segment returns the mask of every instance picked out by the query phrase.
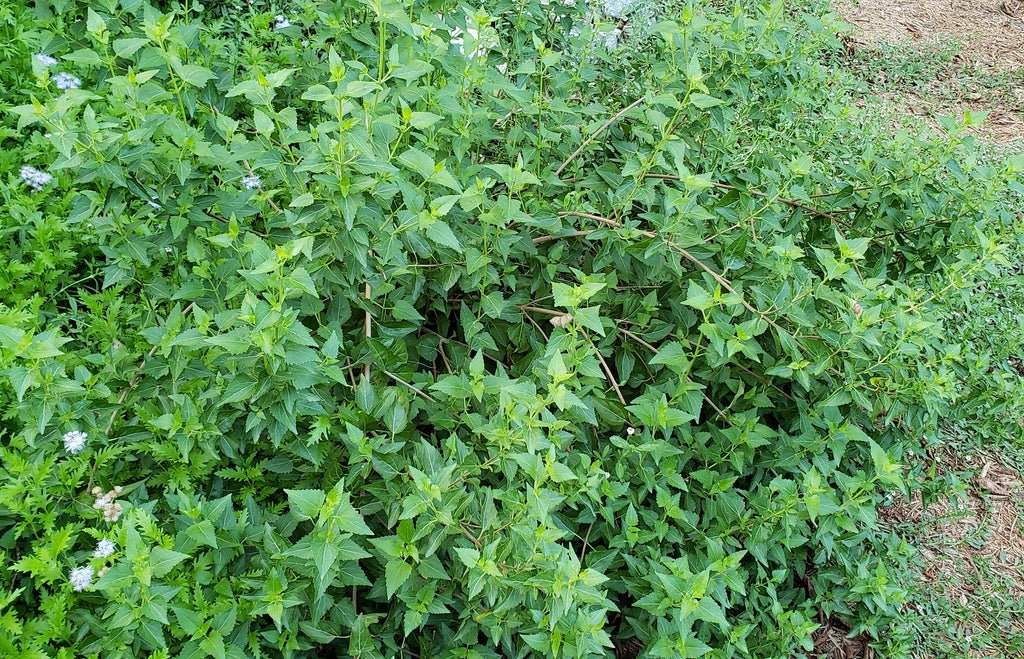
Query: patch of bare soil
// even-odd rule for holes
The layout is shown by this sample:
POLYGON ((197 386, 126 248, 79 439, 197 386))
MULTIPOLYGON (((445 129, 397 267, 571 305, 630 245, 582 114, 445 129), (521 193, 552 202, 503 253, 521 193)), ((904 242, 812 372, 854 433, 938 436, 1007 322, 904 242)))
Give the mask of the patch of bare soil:
MULTIPOLYGON (((896 501, 880 510, 880 521, 893 527, 908 524, 916 529, 914 537, 907 539, 917 547, 924 564, 918 587, 925 597, 945 599, 971 611, 975 629, 990 629, 1003 625, 1003 634, 1024 634, 1024 620, 1013 621, 1006 628, 1006 621, 994 620, 985 603, 993 595, 1002 600, 1024 597, 1024 530, 1019 507, 1024 498, 1024 480, 1019 472, 1002 464, 997 455, 983 455, 968 462, 949 448, 931 451, 929 457, 941 471, 965 472, 979 467, 967 499, 953 502, 944 500, 924 506, 919 492, 909 501, 896 501)), ((985 657, 1003 656, 996 649, 971 655, 985 657)), ((911 602, 910 606, 921 606, 926 602, 911 602)), ((951 629, 950 641, 957 630, 951 629)))
MULTIPOLYGON (((987 74, 1024 71, 1024 0, 834 0, 833 7, 845 21, 855 27, 847 46, 853 50, 869 50, 878 42, 896 43, 910 41, 924 44, 953 38, 963 49, 956 58, 946 66, 935 80, 920 81, 933 91, 949 87, 949 79, 972 76, 976 72, 987 74)), ((937 128, 936 115, 963 116, 964 111, 989 113, 983 125, 971 131, 998 144, 1024 140, 1024 88, 1006 89, 995 95, 984 89, 969 90, 956 102, 936 102, 914 93, 886 93, 884 81, 876 81, 886 102, 894 102, 899 113, 922 117, 931 128, 937 128)))
POLYGON ((833 6, 847 22, 855 26, 864 43, 880 40, 892 43, 907 40, 930 40, 944 35, 961 39, 966 54, 977 64, 999 71, 1024 69, 1024 0, 837 0, 833 6))
POLYGON ((850 627, 839 618, 835 617, 824 621, 812 636, 814 647, 815 656, 823 656, 829 659, 875 659, 875 651, 870 647, 871 637, 867 634, 862 634, 852 638, 849 637, 850 627))

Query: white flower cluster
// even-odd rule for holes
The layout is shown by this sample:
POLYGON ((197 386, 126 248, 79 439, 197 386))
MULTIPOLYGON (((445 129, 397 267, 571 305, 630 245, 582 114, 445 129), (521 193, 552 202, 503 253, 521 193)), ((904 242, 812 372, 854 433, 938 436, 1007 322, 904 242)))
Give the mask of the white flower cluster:
POLYGON ((53 57, 49 55, 43 53, 39 53, 34 56, 40 63, 47 67, 52 66, 57 64, 57 60, 53 57))
POLYGON ((88 436, 86 433, 78 430, 73 430, 65 434, 62 439, 64 445, 65 451, 72 454, 76 454, 85 448, 86 440, 88 436))
POLYGON ((275 16, 275 30, 280 30, 285 29, 291 26, 290 20, 285 16, 280 14, 275 16))
POLYGON ((259 174, 251 174, 240 179, 242 184, 247 190, 252 190, 261 187, 261 180, 259 174))
POLYGON ((71 570, 69 580, 75 591, 80 591, 90 586, 95 573, 92 565, 87 565, 71 570))
POLYGON ((22 166, 19 173, 21 178, 33 188, 38 191, 53 181, 53 175, 36 169, 30 166, 22 166))
POLYGON ((116 546, 114 542, 105 537, 103 537, 98 543, 93 555, 96 558, 106 558, 112 555, 116 551, 116 546))
POLYGON ((61 90, 74 89, 78 89, 81 85, 81 80, 77 77, 65 72, 60 72, 52 77, 51 79, 55 84, 57 88, 61 90))

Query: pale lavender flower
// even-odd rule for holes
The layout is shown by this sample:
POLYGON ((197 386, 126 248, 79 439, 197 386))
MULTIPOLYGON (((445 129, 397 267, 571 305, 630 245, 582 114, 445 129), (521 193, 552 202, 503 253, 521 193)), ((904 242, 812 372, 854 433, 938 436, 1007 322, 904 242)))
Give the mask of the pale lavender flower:
POLYGON ((38 191, 54 180, 52 175, 29 166, 22 166, 19 172, 20 177, 33 188, 38 191))
POLYGON ((62 90, 73 89, 78 89, 81 85, 81 80, 77 77, 65 72, 61 72, 53 76, 52 79, 58 89, 62 90))
POLYGON ((280 14, 275 16, 275 30, 285 29, 291 26, 290 20, 285 16, 280 14))
POLYGON ((53 57, 49 55, 42 53, 35 54, 35 58, 42 64, 47 67, 57 64, 57 60, 53 57))
POLYGON ((78 430, 73 430, 65 434, 62 439, 64 444, 65 450, 69 453, 76 454, 83 450, 86 444, 87 434, 78 430))
POLYGON ((242 178, 241 181, 243 186, 248 190, 252 190, 261 187, 261 180, 259 174, 249 174, 251 175, 242 178))
POLYGON ((116 546, 114 542, 104 537, 98 543, 94 552, 94 558, 106 558, 112 555, 116 551, 116 546))
POLYGON ((73 569, 70 573, 69 580, 75 591, 80 591, 90 586, 94 575, 94 568, 90 565, 86 565, 81 567, 73 569))

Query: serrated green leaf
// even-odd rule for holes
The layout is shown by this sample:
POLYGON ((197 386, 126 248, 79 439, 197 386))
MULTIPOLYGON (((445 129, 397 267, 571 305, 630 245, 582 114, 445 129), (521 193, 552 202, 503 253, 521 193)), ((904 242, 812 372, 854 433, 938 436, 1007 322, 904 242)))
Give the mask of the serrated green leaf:
POLYGON ((150 566, 154 577, 161 578, 170 572, 173 568, 186 559, 189 555, 179 552, 165 549, 160 547, 152 548, 150 555, 150 566))
POLYGON ((387 597, 391 598, 413 573, 413 567, 402 559, 395 558, 388 561, 385 568, 385 580, 387 597))
POLYGON ((286 489, 285 492, 287 496, 292 514, 302 519, 308 519, 316 517, 319 513, 324 504, 326 497, 325 493, 321 490, 308 489, 302 490, 292 490, 286 489))

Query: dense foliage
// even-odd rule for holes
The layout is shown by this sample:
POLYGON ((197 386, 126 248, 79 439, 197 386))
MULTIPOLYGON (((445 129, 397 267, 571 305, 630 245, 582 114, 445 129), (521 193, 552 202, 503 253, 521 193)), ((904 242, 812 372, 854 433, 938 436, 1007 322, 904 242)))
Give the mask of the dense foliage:
POLYGON ((1003 198, 1019 188, 1024 159, 981 164, 953 124, 944 142, 863 133, 847 83, 824 66, 838 48, 832 27, 779 1, 721 9, 697 2, 672 7, 658 24, 572 3, 495 0, 476 6, 441 1, 351 0, 263 4, 0 1, 2 130, 0 308, 0 550, 4 555, 0 655, 14 657, 598 657, 638 640, 649 657, 783 657, 811 650, 810 634, 823 617, 839 616, 860 632, 884 632, 902 603, 894 573, 907 549, 875 529, 875 508, 884 490, 906 486, 897 456, 933 429, 971 376, 935 305, 999 263, 1001 239, 1017 221, 1003 198))

